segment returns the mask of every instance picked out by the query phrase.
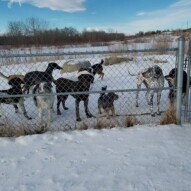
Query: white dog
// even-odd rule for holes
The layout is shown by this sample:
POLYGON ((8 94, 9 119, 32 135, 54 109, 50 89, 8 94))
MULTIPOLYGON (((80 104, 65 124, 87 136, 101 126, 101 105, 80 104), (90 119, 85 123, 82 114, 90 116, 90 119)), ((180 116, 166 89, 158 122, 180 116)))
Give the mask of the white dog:
POLYGON ((49 126, 52 120, 52 114, 54 99, 53 95, 49 95, 47 94, 52 94, 52 86, 50 82, 41 82, 40 84, 36 85, 33 91, 34 94, 38 94, 33 97, 34 101, 34 102, 39 111, 39 116, 40 124, 44 123, 43 122, 43 111, 47 111, 48 113, 48 124, 49 126))

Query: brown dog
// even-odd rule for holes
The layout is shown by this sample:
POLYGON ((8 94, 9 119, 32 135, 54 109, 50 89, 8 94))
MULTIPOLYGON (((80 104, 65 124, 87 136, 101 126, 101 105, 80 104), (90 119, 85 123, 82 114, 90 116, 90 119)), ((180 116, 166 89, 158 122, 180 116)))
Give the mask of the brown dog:
POLYGON ((5 79, 9 81, 14 78, 18 78, 22 80, 23 82, 24 76, 25 75, 17 74, 19 75, 16 74, 7 76, 0 72, 0 76, 5 79))
MULTIPOLYGON (((101 108, 103 109, 105 113, 107 118, 109 118, 109 112, 111 111, 113 117, 115 117, 115 112, 114 101, 118 99, 119 97, 118 95, 113 92, 109 92, 108 94, 102 93, 101 93, 99 98, 98 99, 98 113, 101 114, 101 108)), ((107 88, 107 86, 103 87, 102 86, 102 91, 105 91, 107 88)))

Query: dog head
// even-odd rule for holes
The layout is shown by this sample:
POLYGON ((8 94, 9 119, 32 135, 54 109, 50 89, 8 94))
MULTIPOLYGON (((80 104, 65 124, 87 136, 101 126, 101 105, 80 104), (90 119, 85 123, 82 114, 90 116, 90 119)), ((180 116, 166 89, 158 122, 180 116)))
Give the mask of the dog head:
POLYGON ((169 73, 169 74, 165 76, 166 81, 167 80, 170 87, 175 86, 175 81, 176 83, 175 79, 176 81, 177 72, 177 68, 173 68, 169 73))
POLYGON ((54 69, 58 69, 61 70, 63 68, 61 67, 56 63, 52 62, 48 64, 48 67, 54 70, 54 69))
POLYGON ((12 87, 16 87, 21 86, 22 83, 23 85, 23 81, 19 78, 15 77, 16 78, 11 78, 13 79, 9 80, 8 84, 12 86, 12 87))
POLYGON ((93 70, 93 71, 94 76, 97 72, 97 74, 102 74, 103 70, 103 66, 102 66, 104 62, 103 58, 101 61, 101 62, 92 66, 93 70))
POLYGON ((110 92, 106 95, 108 96, 110 100, 114 101, 118 99, 120 97, 118 95, 113 92, 110 92))
POLYGON ((152 66, 154 67, 149 67, 146 71, 142 72, 143 77, 148 78, 154 77, 155 78, 160 78, 163 74, 162 69, 157 65, 152 66))
POLYGON ((52 90, 52 84, 49 82, 41 82, 38 86, 38 92, 41 93, 50 93, 52 90))

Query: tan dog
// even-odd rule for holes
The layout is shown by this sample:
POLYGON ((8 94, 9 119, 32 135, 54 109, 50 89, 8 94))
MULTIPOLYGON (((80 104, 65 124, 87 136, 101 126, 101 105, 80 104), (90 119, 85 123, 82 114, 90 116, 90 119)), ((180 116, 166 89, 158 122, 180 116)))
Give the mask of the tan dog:
POLYGON ((22 80, 23 82, 24 76, 25 75, 17 74, 19 75, 16 74, 7 76, 0 72, 0 77, 1 77, 9 81, 14 78, 18 78, 22 80))

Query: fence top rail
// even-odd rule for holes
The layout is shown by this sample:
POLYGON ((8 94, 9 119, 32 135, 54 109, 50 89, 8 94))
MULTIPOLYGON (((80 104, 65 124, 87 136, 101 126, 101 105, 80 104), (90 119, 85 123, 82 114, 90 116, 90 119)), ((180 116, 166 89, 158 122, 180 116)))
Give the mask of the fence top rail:
POLYGON ((138 53, 155 52, 171 52, 179 50, 176 48, 166 48, 164 49, 145 49, 135 50, 137 49, 129 50, 125 50, 103 51, 93 51, 73 52, 64 52, 46 53, 31 53, 15 54, 9 53, 11 54, 2 53, 0 54, 0 58, 6 58, 23 57, 37 57, 54 56, 64 56, 81 55, 86 55, 105 54, 110 54, 117 53, 121 54, 126 53, 138 53))

